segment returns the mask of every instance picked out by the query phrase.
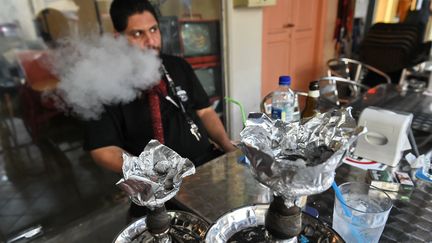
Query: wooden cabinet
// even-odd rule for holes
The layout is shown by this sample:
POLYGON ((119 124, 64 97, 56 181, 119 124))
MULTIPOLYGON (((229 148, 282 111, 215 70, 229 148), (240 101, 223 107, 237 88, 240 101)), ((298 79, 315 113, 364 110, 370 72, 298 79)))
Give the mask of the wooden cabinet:
POLYGON ((263 58, 262 63, 262 97, 277 88, 279 75, 290 75, 293 81, 291 86, 295 90, 307 90, 308 83, 320 76, 319 70, 322 53, 322 49, 319 43, 322 42, 322 34, 320 22, 325 12, 325 7, 326 1, 321 1, 317 4, 315 0, 292 0, 288 1, 278 1, 276 6, 263 8, 263 37, 262 54, 263 58))

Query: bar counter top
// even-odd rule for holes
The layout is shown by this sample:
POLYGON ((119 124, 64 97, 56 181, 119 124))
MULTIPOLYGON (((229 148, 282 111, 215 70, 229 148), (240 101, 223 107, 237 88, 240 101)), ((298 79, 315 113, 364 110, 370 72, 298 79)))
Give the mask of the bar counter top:
MULTIPOLYGON (((197 168, 196 174, 185 178, 175 199, 181 204, 202 217, 211 223, 216 221, 219 217, 231 210, 244 206, 260 203, 269 203, 272 199, 271 192, 254 179, 246 164, 237 162, 243 154, 238 150, 215 159, 197 168)), ((415 189, 394 195, 393 206, 380 242, 432 242, 432 184, 418 179, 414 176, 414 171, 410 171, 408 167, 402 160, 400 170, 410 172, 411 177, 415 184, 415 189)), ((320 219, 331 226, 334 202, 334 192, 329 189, 322 193, 308 197, 307 205, 318 210, 320 219)), ((365 181, 366 171, 343 163, 336 171, 335 179, 338 184, 348 181, 365 181)))

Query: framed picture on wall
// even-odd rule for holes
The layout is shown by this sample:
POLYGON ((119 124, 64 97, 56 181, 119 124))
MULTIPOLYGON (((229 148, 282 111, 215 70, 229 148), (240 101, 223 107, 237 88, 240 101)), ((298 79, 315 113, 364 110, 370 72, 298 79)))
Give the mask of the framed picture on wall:
POLYGON ((192 64, 194 63, 213 62, 218 61, 220 53, 220 45, 219 22, 218 20, 210 20, 194 19, 190 20, 182 19, 179 21, 180 29, 180 37, 182 52, 183 56, 189 60, 192 64))

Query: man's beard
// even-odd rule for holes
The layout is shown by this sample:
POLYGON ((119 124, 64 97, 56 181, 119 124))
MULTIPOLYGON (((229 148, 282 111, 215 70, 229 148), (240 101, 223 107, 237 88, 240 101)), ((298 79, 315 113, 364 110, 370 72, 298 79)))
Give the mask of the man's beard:
POLYGON ((160 47, 156 46, 149 46, 145 48, 148 50, 153 50, 157 52, 158 53, 162 52, 161 51, 161 47, 159 46, 160 47))

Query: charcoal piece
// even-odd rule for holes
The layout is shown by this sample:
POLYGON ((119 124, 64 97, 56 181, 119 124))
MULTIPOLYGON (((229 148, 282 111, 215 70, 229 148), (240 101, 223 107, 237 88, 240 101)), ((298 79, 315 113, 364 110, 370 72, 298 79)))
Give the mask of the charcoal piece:
POLYGON ((277 160, 282 160, 295 161, 299 159, 305 161, 306 161, 306 157, 303 156, 298 154, 289 154, 285 155, 286 154, 282 155, 279 155, 277 158, 277 160))
POLYGON ((260 224, 260 226, 248 228, 242 230, 234 234, 227 242, 230 243, 251 242, 258 243, 264 242, 268 242, 266 238, 266 234, 267 234, 264 226, 260 224))
POLYGON ((172 178, 167 178, 164 182, 164 189, 167 190, 172 190, 173 188, 174 183, 173 182, 172 178))
POLYGON ((334 151, 328 147, 324 145, 322 145, 320 146, 308 149, 305 151, 305 155, 307 158, 307 166, 315 166, 322 163, 326 161, 333 155, 334 151))
POLYGON ((154 166, 154 170, 159 174, 164 174, 169 173, 167 172, 171 169, 171 165, 170 162, 166 160, 164 160, 157 162, 154 166))

